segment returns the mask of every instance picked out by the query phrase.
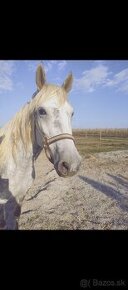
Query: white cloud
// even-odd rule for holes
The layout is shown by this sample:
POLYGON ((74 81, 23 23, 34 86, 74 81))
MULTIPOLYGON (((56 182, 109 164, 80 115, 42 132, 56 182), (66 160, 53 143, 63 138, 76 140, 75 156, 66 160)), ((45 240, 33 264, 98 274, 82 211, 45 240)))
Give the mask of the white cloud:
POLYGON ((60 71, 64 69, 67 64, 68 63, 64 60, 59 62, 58 63, 58 68, 60 71))
POLYGON ((10 90, 8 91, 12 90, 13 86, 13 82, 12 81, 9 77, 4 75, 5 76, 0 76, 0 90, 10 90))
POLYGON ((14 62, 12 61, 2 61, 4 60, 0 61, 0 91, 5 90, 9 91, 13 89, 13 84, 12 75, 14 71, 14 62))
POLYGON ((94 60, 93 62, 97 64, 101 64, 104 65, 105 63, 105 61, 103 60, 94 60))
POLYGON ((106 78, 107 80, 108 76, 110 73, 107 66, 100 64, 99 63, 96 67, 92 68, 89 70, 84 71, 81 78, 77 79, 75 79, 75 85, 76 89, 81 89, 88 92, 93 92, 96 88, 97 87, 102 85, 106 83, 106 78))
POLYGON ((58 61, 54 60, 49 61, 53 64, 57 64, 58 61))
POLYGON ((41 64, 43 65, 41 66, 43 66, 46 73, 50 71, 52 68, 55 63, 56 65, 56 62, 54 61, 49 61, 43 60, 45 61, 39 60, 35 61, 25 61, 28 67, 28 70, 34 72, 36 71, 38 65, 41 64))
POLYGON ((44 61, 43 64, 45 71, 47 74, 50 70, 51 71, 52 68, 54 64, 54 62, 50 61, 44 61))
POLYGON ((47 73, 51 70, 53 65, 54 65, 54 62, 48 61, 43 61, 39 60, 37 61, 25 61, 28 67, 28 70, 34 72, 36 72, 37 67, 39 64, 43 64, 41 65, 43 66, 46 73, 47 73))
POLYGON ((117 74, 116 73, 115 78, 119 81, 117 82, 128 80, 128 69, 125 69, 123 70, 117 74))
POLYGON ((29 71, 35 72, 37 67, 41 62, 39 61, 25 61, 25 62, 27 65, 29 71))
POLYGON ((96 90, 96 88, 101 87, 115 88, 118 91, 122 91, 126 93, 128 93, 128 68, 125 69, 115 74, 110 71, 108 66, 99 61, 96 61, 94 62, 96 66, 92 68, 89 70, 85 70, 82 74, 81 78, 79 78, 75 79, 75 89, 79 90, 83 90, 86 92, 90 92, 90 93, 96 90))
POLYGON ((68 63, 64 60, 65 61, 60 61, 53 60, 49 61, 44 61, 44 66, 46 73, 50 71, 54 68, 56 71, 57 73, 58 70, 61 71, 64 69, 67 64, 68 63))
POLYGON ((117 89, 118 91, 122 91, 126 93, 128 93, 128 68, 126 69, 125 69, 114 75, 112 79, 108 79, 106 82, 105 86, 112 87, 118 88, 117 89))
POLYGON ((38 65, 41 64, 43 65, 41 66, 43 66, 46 73, 46 74, 54 69, 54 74, 55 72, 57 73, 58 71, 62 71, 65 67, 67 64, 67 62, 65 60, 61 61, 54 60, 50 60, 46 61, 48 60, 41 61, 43 60, 39 60, 37 61, 25 61, 26 65, 27 64, 29 71, 35 72, 37 68, 38 65))

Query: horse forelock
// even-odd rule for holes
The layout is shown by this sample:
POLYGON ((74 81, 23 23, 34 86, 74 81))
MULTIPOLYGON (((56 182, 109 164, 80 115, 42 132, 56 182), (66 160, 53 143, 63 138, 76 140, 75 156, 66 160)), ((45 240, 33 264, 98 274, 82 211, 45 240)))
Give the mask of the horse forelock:
POLYGON ((57 101, 58 107, 65 103, 65 102, 67 98, 65 90, 64 91, 63 87, 58 86, 50 84, 45 84, 41 90, 39 92, 38 90, 33 94, 32 98, 31 105, 36 107, 43 103, 44 102, 51 99, 56 99, 57 101))

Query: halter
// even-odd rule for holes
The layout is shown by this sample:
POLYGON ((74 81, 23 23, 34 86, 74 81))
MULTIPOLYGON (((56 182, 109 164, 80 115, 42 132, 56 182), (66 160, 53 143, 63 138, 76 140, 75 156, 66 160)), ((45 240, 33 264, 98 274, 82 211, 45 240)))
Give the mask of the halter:
POLYGON ((46 138, 48 137, 44 136, 44 145, 45 153, 50 162, 53 163, 52 151, 51 150, 49 146, 51 144, 57 141, 64 139, 69 139, 73 140, 74 144, 75 143, 75 139, 74 138, 71 134, 65 133, 64 134, 60 134, 52 137, 50 138, 46 138))
MULTIPOLYGON (((50 145, 55 142, 58 141, 65 139, 68 139, 73 140, 73 141, 75 145, 75 140, 73 136, 71 134, 67 133, 62 133, 64 134, 59 134, 49 138, 45 135, 43 137, 43 145, 42 147, 40 146, 39 145, 40 149, 43 149, 43 146, 45 151, 46 156, 48 159, 52 164, 54 163, 53 156, 52 152, 49 146, 50 145)), ((36 131, 36 125, 38 129, 39 133, 40 131, 41 136, 42 134, 39 127, 38 122, 34 127, 34 131, 36 131)), ((36 155, 38 156, 38 152, 36 155)), ((35 134, 36 136, 36 133, 35 134)))

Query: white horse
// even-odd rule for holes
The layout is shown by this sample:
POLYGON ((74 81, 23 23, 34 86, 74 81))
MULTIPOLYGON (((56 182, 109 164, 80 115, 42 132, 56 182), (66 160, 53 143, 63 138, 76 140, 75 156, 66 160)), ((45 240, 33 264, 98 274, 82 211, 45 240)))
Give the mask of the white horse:
POLYGON ((67 95, 71 88, 73 79, 72 74, 69 74, 62 86, 58 86, 46 83, 45 77, 45 73, 42 66, 38 66, 36 73, 37 92, 33 97, 14 117, 11 121, 0 130, 0 197, 4 197, 8 200, 5 204, 4 209, 5 207, 5 229, 15 229, 17 225, 18 227, 16 218, 20 216, 20 210, 23 199, 27 191, 30 187, 35 176, 34 161, 44 147, 48 159, 54 164, 55 171, 62 177, 66 177, 74 175, 78 170, 81 162, 81 158, 74 144, 74 139, 72 135, 71 120, 73 113, 73 108, 68 104, 67 95))

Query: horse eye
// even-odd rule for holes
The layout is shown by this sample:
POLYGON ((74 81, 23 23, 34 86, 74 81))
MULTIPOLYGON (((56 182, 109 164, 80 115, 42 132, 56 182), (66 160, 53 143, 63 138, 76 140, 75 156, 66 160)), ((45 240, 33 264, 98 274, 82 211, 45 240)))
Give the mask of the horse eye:
POLYGON ((72 114, 72 118, 74 114, 74 113, 73 111, 72 114))
POLYGON ((39 114, 42 116, 42 115, 46 115, 47 114, 44 108, 42 108, 42 107, 38 109, 39 114))

